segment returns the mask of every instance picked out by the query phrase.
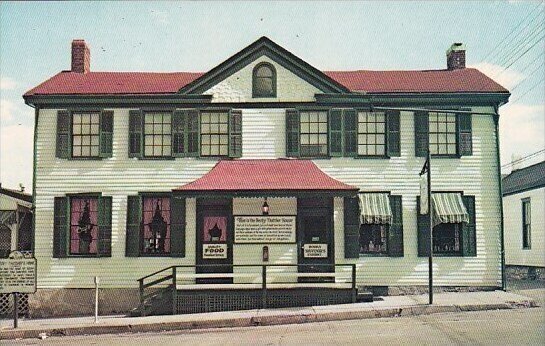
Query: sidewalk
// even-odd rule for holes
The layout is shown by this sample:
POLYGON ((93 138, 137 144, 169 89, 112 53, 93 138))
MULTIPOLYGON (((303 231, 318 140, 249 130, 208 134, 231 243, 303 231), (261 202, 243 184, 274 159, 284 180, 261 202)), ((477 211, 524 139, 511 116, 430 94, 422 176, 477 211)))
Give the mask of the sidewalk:
POLYGON ((533 299, 517 294, 500 291, 487 292, 441 293, 434 295, 434 306, 427 305, 428 295, 406 296, 387 296, 371 303, 363 303, 279 309, 264 309, 196 314, 140 317, 108 316, 100 316, 98 323, 94 323, 94 317, 43 319, 19 319, 19 329, 13 329, 13 320, 2 320, 0 326, 0 339, 37 338, 42 332, 50 336, 68 336, 90 334, 105 334, 135 332, 155 332, 169 330, 178 330, 232 327, 242 327, 342 320, 393 317, 451 312, 525 308, 538 306, 533 299))

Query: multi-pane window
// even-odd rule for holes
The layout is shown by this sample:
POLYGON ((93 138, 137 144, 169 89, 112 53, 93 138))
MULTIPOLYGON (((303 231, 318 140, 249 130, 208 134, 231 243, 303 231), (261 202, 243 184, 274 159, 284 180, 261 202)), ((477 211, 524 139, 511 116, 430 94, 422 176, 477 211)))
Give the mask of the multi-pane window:
POLYGON ((461 254, 461 223, 443 223, 436 225, 433 229, 433 254, 461 254))
POLYGON ((254 68, 253 75, 253 97, 276 97, 276 73, 274 68, 271 64, 263 63, 258 65, 254 68))
POLYGON ((151 157, 164 157, 171 156, 171 138, 172 134, 171 129, 171 123, 172 117, 171 113, 165 112, 151 112, 145 113, 144 120, 144 156, 151 157))
POLYGON ((531 206, 530 201, 531 200, 527 199, 522 201, 522 245, 523 249, 531 249, 531 206))
POLYGON ((161 255, 170 253, 170 240, 171 242, 170 229, 171 226, 170 221, 171 216, 170 205, 170 197, 144 197, 142 200, 143 204, 142 213, 143 226, 142 237, 142 253, 152 255, 161 255))
POLYGON ((100 114, 97 112, 79 112, 77 113, 73 113, 72 121, 72 157, 99 157, 99 138, 100 114))
POLYGON ((388 232, 388 224, 362 224, 360 227, 359 246, 360 244, 360 253, 365 254, 384 254, 388 252, 387 246, 388 232))
POLYGON ((456 115, 452 113, 434 112, 429 112, 429 143, 430 153, 433 155, 457 155, 456 125, 456 115))
POLYGON ((328 156, 328 124, 327 111, 300 111, 300 140, 301 144, 300 146, 301 156, 313 157, 320 156, 328 156))
POLYGON ((74 197, 70 199, 70 242, 69 249, 71 255, 80 255, 97 254, 98 225, 98 197, 74 197))
POLYGON ((229 137, 228 120, 228 112, 209 112, 203 111, 201 114, 201 156, 228 156, 228 141, 229 137))
POLYGON ((386 153, 386 118, 384 112, 358 112, 358 155, 367 156, 384 156, 386 153))

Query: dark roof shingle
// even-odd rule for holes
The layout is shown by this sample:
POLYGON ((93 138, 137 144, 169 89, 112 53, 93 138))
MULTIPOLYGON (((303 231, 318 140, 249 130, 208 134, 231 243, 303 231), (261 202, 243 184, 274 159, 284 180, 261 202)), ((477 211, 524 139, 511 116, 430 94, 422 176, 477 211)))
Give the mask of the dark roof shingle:
POLYGON ((514 171, 504 178, 502 180, 502 194, 504 196, 524 191, 538 188, 545 187, 545 161, 514 171))

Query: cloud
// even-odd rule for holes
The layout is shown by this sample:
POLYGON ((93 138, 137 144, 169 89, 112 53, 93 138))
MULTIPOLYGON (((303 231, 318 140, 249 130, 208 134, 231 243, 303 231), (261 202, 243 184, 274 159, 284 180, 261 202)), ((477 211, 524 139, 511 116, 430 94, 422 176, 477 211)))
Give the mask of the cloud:
POLYGON ((0 179, 2 186, 10 188, 17 188, 19 183, 23 183, 29 192, 32 185, 33 159, 33 130, 32 126, 14 125, 9 126, 0 127, 0 179))
POLYGON ((498 83, 508 89, 510 89, 527 76, 515 70, 507 70, 503 71, 504 67, 490 63, 486 62, 482 62, 468 67, 476 68, 489 77, 493 79, 498 83))
POLYGON ((10 101, 6 99, 0 99, 0 124, 5 123, 11 121, 14 117, 14 112, 15 108, 14 104, 10 101))
POLYGON ((163 11, 152 10, 151 13, 152 18, 157 22, 163 24, 168 24, 169 22, 169 15, 167 12, 163 11))
POLYGON ((15 89, 17 83, 12 79, 8 77, 1 77, 0 80, 0 90, 11 90, 15 89))
POLYGON ((538 151, 545 148, 545 104, 529 105, 531 104, 518 104, 509 104, 500 108, 500 151, 503 164, 511 162, 513 157, 522 157, 538 151))

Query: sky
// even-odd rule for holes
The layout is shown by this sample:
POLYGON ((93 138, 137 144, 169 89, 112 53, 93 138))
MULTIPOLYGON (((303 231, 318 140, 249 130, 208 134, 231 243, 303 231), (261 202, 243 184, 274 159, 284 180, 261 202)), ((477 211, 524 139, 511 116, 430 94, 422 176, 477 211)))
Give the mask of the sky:
POLYGON ((17 188, 21 182, 30 192, 32 184, 33 138, 34 110, 23 103, 22 94, 60 71, 70 69, 70 43, 75 38, 85 39, 91 47, 91 71, 207 71, 262 36, 266 36, 320 70, 345 70, 356 69, 385 70, 444 69, 446 65, 445 51, 453 42, 463 42, 467 47, 466 58, 468 66, 478 68, 512 91, 511 102, 500 109, 500 148, 502 164, 507 164, 514 158, 529 155, 545 148, 545 86, 544 82, 545 44, 545 4, 541 1, 436 1, 272 2, 143 2, 1 2, 0 6, 0 181, 3 187, 17 188))

